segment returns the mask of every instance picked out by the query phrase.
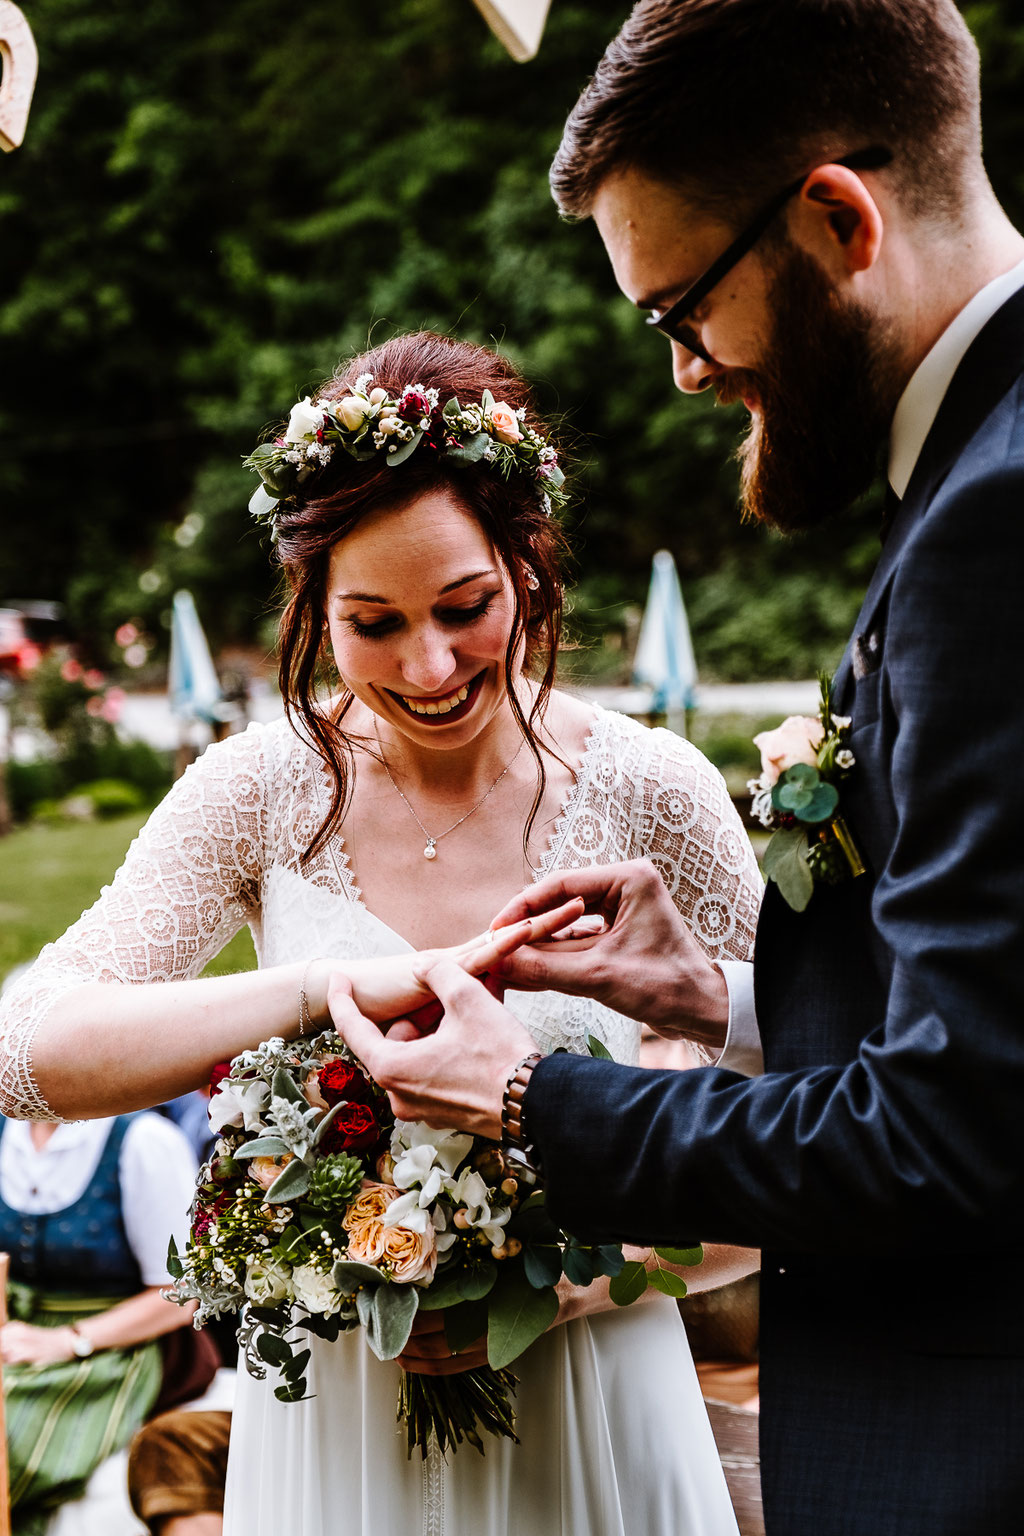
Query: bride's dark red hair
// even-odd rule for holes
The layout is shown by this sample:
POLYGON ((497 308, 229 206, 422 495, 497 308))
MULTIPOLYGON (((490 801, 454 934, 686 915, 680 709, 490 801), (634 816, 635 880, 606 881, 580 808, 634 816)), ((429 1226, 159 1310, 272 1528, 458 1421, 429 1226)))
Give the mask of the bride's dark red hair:
MULTIPOLYGON (((538 789, 524 839, 525 844, 544 790, 544 766, 536 729, 553 683, 562 622, 561 533, 544 508, 532 477, 513 474, 506 480, 485 464, 457 468, 422 445, 403 465, 391 470, 382 456, 360 463, 339 449, 317 474, 309 495, 279 508, 275 551, 291 592, 281 620, 279 680, 286 711, 332 770, 333 794, 328 811, 304 856, 310 859, 338 828, 347 803, 351 752, 343 721, 354 697, 344 689, 328 712, 318 700, 329 674, 325 622, 327 579, 331 551, 368 513, 381 508, 398 508, 433 490, 446 489, 476 518, 508 572, 514 594, 515 616, 505 656, 505 677, 512 708, 538 766, 538 789), (540 683, 529 717, 523 713, 514 685, 515 657, 521 641, 525 641, 525 665, 540 683)), ((550 430, 537 418, 531 391, 510 361, 482 348, 425 331, 399 337, 355 358, 317 393, 325 398, 343 397, 364 373, 394 396, 411 383, 438 390, 441 405, 454 396, 464 404, 480 401, 485 390, 516 409, 525 408, 527 419, 550 439, 550 430)))

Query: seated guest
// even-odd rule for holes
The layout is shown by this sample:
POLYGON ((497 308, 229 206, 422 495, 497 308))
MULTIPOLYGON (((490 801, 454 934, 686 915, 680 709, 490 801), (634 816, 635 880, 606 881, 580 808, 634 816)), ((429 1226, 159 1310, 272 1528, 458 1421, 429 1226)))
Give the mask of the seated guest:
POLYGON ((159 1337, 189 1325, 192 1311, 165 1301, 160 1289, 168 1283, 166 1256, 170 1234, 183 1246, 196 1169, 195 1157, 178 1127, 150 1112, 59 1125, 0 1119, 0 1248, 10 1253, 9 1320, 0 1332, 14 1536, 42 1536, 55 1509, 80 1496, 94 1469, 127 1443, 157 1402, 164 1374, 159 1337))
POLYGON ((138 1432, 131 1446, 128 1469, 129 1492, 133 1508, 153 1536, 221 1536, 231 1414, 226 1411, 174 1411, 156 1417, 138 1432))

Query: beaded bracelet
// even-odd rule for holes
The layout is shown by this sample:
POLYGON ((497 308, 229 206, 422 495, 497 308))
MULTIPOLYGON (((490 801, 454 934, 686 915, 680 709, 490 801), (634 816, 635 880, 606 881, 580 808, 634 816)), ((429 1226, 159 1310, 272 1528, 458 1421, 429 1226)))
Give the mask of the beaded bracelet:
POLYGON ((524 1136, 522 1109, 524 1096, 532 1073, 538 1062, 543 1059, 541 1053, 534 1052, 522 1059, 508 1078, 503 1094, 501 1114, 501 1145, 504 1151, 524 1170, 536 1179, 540 1174, 539 1160, 532 1144, 526 1142, 524 1136))
POLYGON ((309 1011, 306 984, 310 966, 315 963, 318 956, 307 961, 302 973, 299 986, 299 1007, 298 1011, 299 1021, 299 1039, 303 1038, 314 1032, 314 1024, 309 1011))

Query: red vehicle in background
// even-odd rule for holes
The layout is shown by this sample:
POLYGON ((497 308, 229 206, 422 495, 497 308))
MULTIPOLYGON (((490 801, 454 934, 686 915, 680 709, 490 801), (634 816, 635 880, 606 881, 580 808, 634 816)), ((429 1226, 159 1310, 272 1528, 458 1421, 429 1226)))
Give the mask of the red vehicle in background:
POLYGON ((58 638, 61 625, 61 606, 55 603, 36 601, 17 604, 0 605, 0 674, 9 677, 24 677, 33 671, 51 644, 58 638))

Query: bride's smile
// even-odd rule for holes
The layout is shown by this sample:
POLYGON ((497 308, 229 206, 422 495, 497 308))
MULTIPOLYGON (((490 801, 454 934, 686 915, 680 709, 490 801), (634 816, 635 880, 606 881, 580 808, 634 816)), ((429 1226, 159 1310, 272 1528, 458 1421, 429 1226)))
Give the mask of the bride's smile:
POLYGON ((476 517, 444 489, 423 493, 414 500, 369 514, 333 548, 329 565, 327 615, 335 661, 341 679, 389 737, 396 732, 404 747, 466 748, 503 714, 511 720, 505 681, 505 659, 516 613, 511 580, 476 517))

